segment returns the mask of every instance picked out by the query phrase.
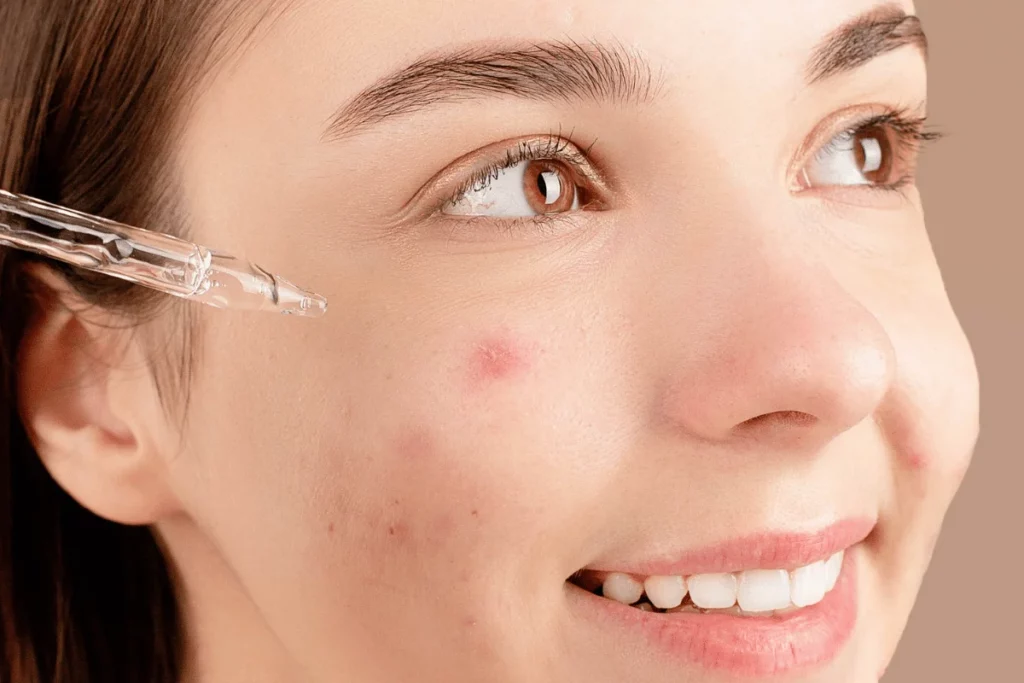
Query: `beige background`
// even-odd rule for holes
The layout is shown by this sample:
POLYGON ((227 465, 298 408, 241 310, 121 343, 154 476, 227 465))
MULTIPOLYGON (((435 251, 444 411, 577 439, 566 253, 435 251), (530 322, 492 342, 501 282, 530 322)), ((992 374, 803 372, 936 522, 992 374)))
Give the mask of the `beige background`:
POLYGON ((919 0, 917 7, 930 40, 930 113, 933 123, 950 136, 929 151, 922 161, 921 183, 929 229, 951 300, 974 347, 980 371, 982 404, 981 435, 972 469, 951 509, 919 601, 885 683, 939 683, 1024 681, 1024 463, 1020 432, 1024 420, 1024 196, 1024 3, 1018 0, 919 0))

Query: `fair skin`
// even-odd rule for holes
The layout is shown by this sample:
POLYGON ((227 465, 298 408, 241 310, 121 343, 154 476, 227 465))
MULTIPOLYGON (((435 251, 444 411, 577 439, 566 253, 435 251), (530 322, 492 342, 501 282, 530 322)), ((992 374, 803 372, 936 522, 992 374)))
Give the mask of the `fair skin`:
POLYGON ((328 297, 330 313, 318 321, 202 309, 198 357, 184 429, 162 406, 146 360, 155 352, 140 336, 117 345, 112 329, 52 308, 35 323, 22 364, 22 411, 44 461, 62 486, 87 507, 117 522, 154 525, 181 573, 192 645, 191 682, 493 682, 733 681, 740 673, 671 655, 589 618, 566 579, 581 568, 608 568, 763 533, 810 533, 851 518, 871 520, 871 535, 848 551, 858 575, 855 629, 835 655, 782 679, 855 683, 876 679, 889 662, 908 618, 945 513, 969 463, 978 428, 978 382, 971 350, 946 297, 913 184, 896 191, 854 186, 793 187, 818 148, 866 115, 923 104, 927 77, 921 50, 910 44, 809 86, 804 65, 826 34, 878 5, 871 1, 710 2, 343 2, 312 0, 295 4, 214 73, 189 113, 175 162, 196 241, 240 252, 328 297), (659 86, 641 101, 473 96, 404 113, 333 139, 321 139, 326 121, 361 91, 418 59, 457 47, 503 48, 569 40, 619 45, 648 62, 659 86), (529 139, 560 133, 602 177, 587 190, 596 202, 545 223, 436 214, 469 173, 456 160, 485 165, 529 139), (96 353, 118 361, 98 366, 96 353))

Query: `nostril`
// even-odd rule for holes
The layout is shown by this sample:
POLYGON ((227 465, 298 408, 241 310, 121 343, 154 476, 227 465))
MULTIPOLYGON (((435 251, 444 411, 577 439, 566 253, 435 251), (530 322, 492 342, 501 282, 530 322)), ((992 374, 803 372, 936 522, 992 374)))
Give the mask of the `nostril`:
POLYGON ((785 411, 777 411, 760 415, 749 419, 742 424, 748 427, 756 427, 764 425, 769 425, 794 427, 811 426, 818 422, 818 417, 805 412, 792 410, 785 411))

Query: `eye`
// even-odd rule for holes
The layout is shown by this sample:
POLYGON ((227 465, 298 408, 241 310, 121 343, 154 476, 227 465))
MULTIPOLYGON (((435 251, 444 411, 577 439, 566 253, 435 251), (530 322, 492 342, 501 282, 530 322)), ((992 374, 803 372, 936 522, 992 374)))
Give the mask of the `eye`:
POLYGON ((461 216, 483 216, 503 218, 526 218, 569 213, 586 207, 589 201, 588 185, 589 165, 585 155, 565 140, 553 140, 540 143, 523 142, 515 149, 506 152, 505 159, 475 173, 441 209, 442 214, 461 216))
POLYGON ((492 174, 466 191, 456 200, 443 209, 443 213, 454 215, 478 216, 523 217, 561 213, 580 209, 580 188, 576 185, 573 174, 562 162, 555 160, 525 160, 516 163, 512 166, 495 170, 492 174))
POLYGON ((803 180, 809 187, 864 185, 883 185, 888 184, 894 166, 893 147, 888 134, 878 126, 852 131, 846 131, 836 136, 816 154, 803 172, 803 180))
POLYGON ((800 173, 799 182, 803 189, 830 187, 868 186, 874 188, 895 190, 913 181, 917 154, 922 143, 937 138, 937 134, 923 132, 925 118, 909 118, 903 114, 892 112, 875 117, 837 134, 814 155, 800 173))

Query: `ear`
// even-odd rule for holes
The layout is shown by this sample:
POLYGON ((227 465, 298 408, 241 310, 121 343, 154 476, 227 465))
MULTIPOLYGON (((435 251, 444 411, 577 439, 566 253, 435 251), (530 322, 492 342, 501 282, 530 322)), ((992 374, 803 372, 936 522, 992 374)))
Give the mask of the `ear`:
POLYGON ((28 268, 26 275, 39 286, 38 306, 22 341, 18 358, 18 396, 21 418, 41 460, 57 483, 84 507, 109 520, 130 525, 150 524, 181 509, 168 478, 169 444, 177 442, 164 411, 144 350, 129 325, 109 312, 88 305, 53 271, 38 264, 28 268))

